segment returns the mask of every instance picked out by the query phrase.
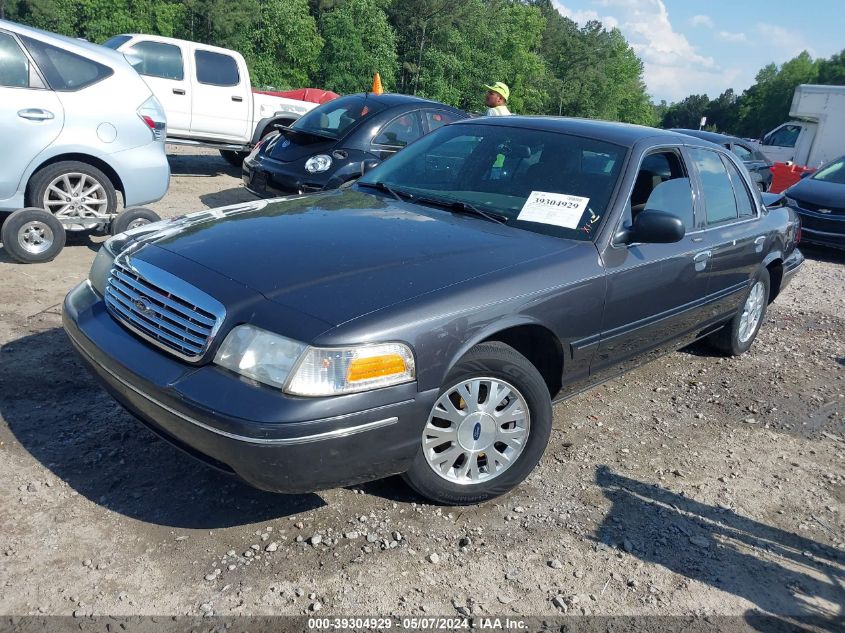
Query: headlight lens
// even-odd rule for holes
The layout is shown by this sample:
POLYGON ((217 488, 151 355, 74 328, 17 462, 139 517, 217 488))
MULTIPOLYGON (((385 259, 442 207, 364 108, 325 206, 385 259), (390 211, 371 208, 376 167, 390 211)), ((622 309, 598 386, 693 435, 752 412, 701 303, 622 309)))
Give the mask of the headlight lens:
POLYGON ((109 274, 114 262, 115 256, 104 244, 98 251, 90 270, 88 278, 90 283, 100 296, 104 296, 109 274))
POLYGON ((306 396, 323 396, 343 394, 364 391, 409 382, 415 380, 415 364, 413 355, 409 347, 400 343, 378 344, 357 346, 346 348, 308 348, 290 381, 287 390, 290 394, 306 396))
POLYGON ((332 159, 329 155, 322 154, 316 155, 308 159, 305 164, 305 169, 310 173, 318 173, 323 172, 329 169, 332 163, 332 159))
POLYGON ((293 366, 306 348, 303 344, 250 325, 242 325, 234 328, 228 335, 215 355, 214 362, 222 367, 265 384, 279 388, 283 387, 293 366))

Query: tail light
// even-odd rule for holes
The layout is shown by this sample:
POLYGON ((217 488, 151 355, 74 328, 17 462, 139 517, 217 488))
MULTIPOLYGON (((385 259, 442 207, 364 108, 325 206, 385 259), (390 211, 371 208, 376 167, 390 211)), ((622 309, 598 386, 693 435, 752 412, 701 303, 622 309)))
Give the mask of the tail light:
POLYGON ((154 140, 159 141, 164 141, 166 137, 166 116, 163 108, 155 96, 150 96, 137 110, 138 115, 151 132, 154 140))
POLYGON ((797 224, 795 234, 795 243, 796 245, 800 244, 802 235, 802 230, 800 216, 797 220, 797 224))

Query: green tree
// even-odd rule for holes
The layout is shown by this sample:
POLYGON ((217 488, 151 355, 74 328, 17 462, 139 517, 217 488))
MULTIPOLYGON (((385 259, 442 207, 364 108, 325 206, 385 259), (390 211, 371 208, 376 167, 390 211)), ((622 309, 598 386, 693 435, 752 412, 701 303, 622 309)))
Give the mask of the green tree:
POLYGON ((342 93, 356 92, 369 89, 375 72, 379 72, 386 91, 393 87, 397 72, 396 37, 384 11, 376 0, 347 0, 343 4, 323 14, 321 21, 321 29, 324 45, 320 59, 321 76, 324 87, 342 93))
POLYGON ((704 114, 710 103, 710 99, 704 94, 700 95, 691 95, 679 102, 671 105, 664 115, 661 123, 663 128, 672 128, 695 129, 699 128, 701 118, 704 114))

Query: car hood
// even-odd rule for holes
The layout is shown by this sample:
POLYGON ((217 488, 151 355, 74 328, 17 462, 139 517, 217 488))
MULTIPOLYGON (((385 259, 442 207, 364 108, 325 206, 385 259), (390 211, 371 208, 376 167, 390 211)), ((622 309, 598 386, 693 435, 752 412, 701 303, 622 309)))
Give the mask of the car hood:
POLYGON ((186 258, 257 291, 270 300, 336 325, 382 308, 484 275, 500 273, 514 266, 574 247, 575 243, 489 222, 483 219, 391 200, 352 189, 258 203, 206 212, 200 221, 187 222, 153 239, 154 245, 186 258))
POLYGON ((791 186, 784 194, 800 202, 807 203, 821 208, 840 209, 845 209, 845 185, 837 183, 814 180, 808 177, 791 186))

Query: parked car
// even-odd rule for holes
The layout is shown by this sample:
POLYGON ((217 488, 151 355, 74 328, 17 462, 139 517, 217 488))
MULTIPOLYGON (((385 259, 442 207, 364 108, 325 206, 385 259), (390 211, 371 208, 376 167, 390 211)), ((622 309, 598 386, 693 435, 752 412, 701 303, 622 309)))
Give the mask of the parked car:
POLYGON ((167 140, 171 143, 215 147, 227 161, 237 167, 259 139, 276 130, 275 125, 288 125, 317 104, 310 101, 287 98, 253 90, 247 65, 243 57, 236 51, 185 40, 144 34, 120 34, 106 41, 104 46, 121 51, 144 78, 166 111, 168 124, 167 140))
POLYGON ((773 178, 772 167, 773 163, 751 142, 735 137, 701 130, 673 129, 672 131, 685 134, 709 141, 722 146, 733 152, 743 163, 750 173, 755 185, 763 192, 769 191, 773 178))
POLYGON ((469 117, 465 112, 444 104, 407 95, 365 93, 345 96, 322 104, 257 147, 243 163, 243 182, 249 190, 261 196, 277 196, 336 188, 361 176, 363 166, 373 167, 423 135, 447 123, 469 117))
POLYGON ((440 127, 368 173, 349 188, 210 211, 115 236, 99 251, 88 280, 73 289, 64 300, 64 326, 80 356, 114 397, 160 435, 194 455, 263 489, 286 492, 313 490, 401 473, 422 496, 448 504, 476 503, 506 493, 531 473, 545 449, 552 426, 552 403, 705 336, 724 354, 742 354, 752 345, 770 304, 801 266, 804 257, 795 246, 799 220, 789 207, 768 208, 734 154, 693 137, 648 128, 586 120, 493 116, 440 127))
POLYGON ((4 147, 0 183, 0 214, 12 213, 3 222, 2 241, 7 254, 20 262, 41 262, 53 259, 65 244, 65 232, 110 228, 118 233, 133 225, 160 219, 147 209, 131 209, 118 216, 118 190, 126 208, 159 200, 167 192, 170 171, 163 147, 166 127, 164 111, 148 87, 121 55, 96 45, 0 20, 0 146, 4 147))
POLYGON ((787 204, 797 212, 802 222, 802 241, 832 247, 845 248, 845 156, 841 156, 820 168, 814 173, 803 178, 784 192, 787 204))

